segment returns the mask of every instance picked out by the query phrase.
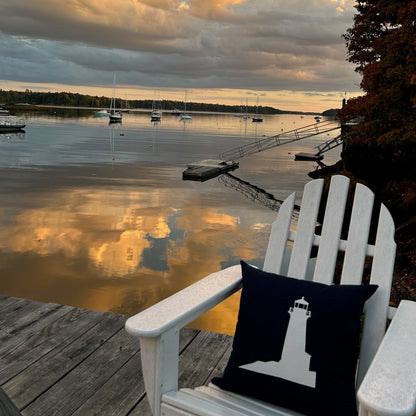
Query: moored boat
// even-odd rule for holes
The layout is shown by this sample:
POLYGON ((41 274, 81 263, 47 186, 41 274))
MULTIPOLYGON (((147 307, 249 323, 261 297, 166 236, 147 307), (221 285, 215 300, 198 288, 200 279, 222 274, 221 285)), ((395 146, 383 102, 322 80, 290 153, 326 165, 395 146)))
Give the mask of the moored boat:
POLYGON ((116 75, 114 72, 113 87, 113 92, 112 97, 110 102, 109 121, 111 123, 121 123, 122 121, 122 116, 120 112, 121 111, 116 110, 116 102, 115 91, 116 79, 116 75))
POLYGON ((94 114, 95 117, 108 117, 109 115, 109 111, 104 109, 100 109, 102 110, 95 111, 94 114))
POLYGON ((110 123, 121 123, 122 121, 122 115, 118 112, 115 111, 109 115, 109 119, 110 123))
POLYGON ((188 114, 186 114, 186 110, 187 96, 187 92, 185 92, 184 110, 184 112, 180 114, 180 119, 183 121, 190 121, 192 120, 192 116, 188 114))
POLYGON ((158 101, 154 100, 152 105, 151 120, 153 122, 157 122, 161 121, 162 115, 162 113, 160 101, 158 101))
POLYGON ((263 118, 259 116, 256 116, 252 117, 252 122, 254 122, 258 123, 263 122, 263 118))
POLYGON ((0 117, 0 131, 4 132, 11 131, 18 131, 23 129, 26 125, 26 123, 24 119, 20 119, 14 116, 4 116, 0 117))
POLYGON ((252 117, 252 122, 259 123, 263 122, 263 118, 258 114, 258 107, 259 99, 257 95, 257 97, 256 113, 257 114, 252 117))
POLYGON ((158 110, 153 110, 151 114, 151 120, 152 122, 156 122, 161 121, 162 113, 158 110))
POLYGON ((10 114, 9 110, 6 109, 2 107, 0 107, 0 116, 10 116, 10 114))

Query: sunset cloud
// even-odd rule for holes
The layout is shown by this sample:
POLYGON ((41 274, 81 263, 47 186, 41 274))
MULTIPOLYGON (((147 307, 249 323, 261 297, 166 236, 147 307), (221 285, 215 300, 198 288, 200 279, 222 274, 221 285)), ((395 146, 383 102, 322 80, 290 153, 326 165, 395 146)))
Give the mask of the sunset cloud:
POLYGON ((352 23, 354 0, 214 0, 118 0, 92 0, 88 2, 77 0, 17 0, 0 5, 0 52, 3 58, 0 79, 23 84, 44 83, 84 86, 100 86, 111 83, 113 71, 117 71, 120 84, 130 87, 168 89, 176 88, 215 89, 219 88, 246 89, 254 91, 278 91, 282 90, 327 92, 340 91, 357 91, 357 77, 351 65, 346 62, 346 48, 341 36, 352 23))

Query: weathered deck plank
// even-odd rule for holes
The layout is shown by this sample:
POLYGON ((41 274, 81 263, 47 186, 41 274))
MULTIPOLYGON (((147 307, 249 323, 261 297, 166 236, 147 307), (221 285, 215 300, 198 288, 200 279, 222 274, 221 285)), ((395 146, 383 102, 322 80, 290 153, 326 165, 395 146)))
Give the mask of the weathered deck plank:
MULTIPOLYGON (((7 382, 7 376, 17 374, 25 369, 24 368, 35 364, 35 362, 41 360, 43 356, 53 351, 63 347, 72 342, 89 328, 96 323, 98 319, 102 319, 100 313, 87 313, 87 311, 78 309, 73 309, 64 315, 59 317, 49 325, 43 328, 36 334, 27 338, 25 342, 17 346, 8 353, 1 356, 2 367, 0 370, 0 383, 3 384, 7 382)), ((25 335, 19 333, 21 337, 25 335)))
MULTIPOLYGON (((74 415, 79 416, 98 414, 104 416, 150 416, 150 410, 146 399, 142 375, 138 340, 126 333, 124 324, 127 317, 119 314, 95 312, 57 304, 36 302, 0 295, 0 385, 24 416, 74 415)), ((180 385, 198 385, 207 383, 212 377, 223 370, 231 345, 231 337, 187 328, 180 333, 180 385)))
POLYGON ((0 349, 0 357, 8 353, 32 336, 40 331, 45 327, 52 323, 59 317, 69 312, 71 308, 53 304, 43 304, 36 302, 24 301, 26 302, 17 302, 6 309, 2 311, 0 321, 1 338, 0 349), (19 336, 16 336, 17 332, 19 336))
MULTIPOLYGON (((38 408, 36 403, 44 403, 52 393, 58 395, 58 386, 68 381, 72 382, 72 373, 88 358, 93 354, 96 354, 99 347, 101 347, 106 340, 114 335, 114 324, 118 324, 118 331, 121 331, 122 323, 121 317, 110 315, 105 317, 100 322, 82 335, 63 347, 59 346, 46 355, 22 372, 15 376, 12 380, 5 384, 3 388, 8 392, 10 391, 14 401, 19 408, 24 408, 29 405, 34 409, 38 408), (32 382, 36 379, 36 383, 32 382)), ((90 374, 86 373, 82 382, 87 382, 90 374)), ((71 386, 65 394, 67 395, 75 387, 71 386)), ((28 414, 38 414, 31 410, 28 414)))
MULTIPOLYGON (((80 407, 116 373, 118 369, 124 365, 128 359, 137 352, 137 343, 122 328, 97 349, 75 367, 64 377, 59 380, 44 393, 26 408, 27 415, 40 416, 49 413, 65 416, 72 415, 74 411, 80 407)), ((94 337, 100 342, 100 337, 94 337)), ((92 340, 85 345, 91 344, 92 340)))

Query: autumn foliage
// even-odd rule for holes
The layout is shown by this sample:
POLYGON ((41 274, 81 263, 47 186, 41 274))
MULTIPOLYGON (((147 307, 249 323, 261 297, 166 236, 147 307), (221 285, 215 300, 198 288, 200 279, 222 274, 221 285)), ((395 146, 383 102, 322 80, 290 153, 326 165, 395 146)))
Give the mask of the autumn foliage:
POLYGON ((348 52, 348 60, 356 65, 356 71, 362 74, 361 88, 365 92, 363 96, 349 100, 346 105, 339 113, 342 122, 358 121, 352 132, 351 138, 347 141, 343 158, 348 169, 360 175, 403 176, 416 176, 416 0, 369 0, 357 2, 355 6, 357 13, 354 18, 354 23, 344 36, 348 52))

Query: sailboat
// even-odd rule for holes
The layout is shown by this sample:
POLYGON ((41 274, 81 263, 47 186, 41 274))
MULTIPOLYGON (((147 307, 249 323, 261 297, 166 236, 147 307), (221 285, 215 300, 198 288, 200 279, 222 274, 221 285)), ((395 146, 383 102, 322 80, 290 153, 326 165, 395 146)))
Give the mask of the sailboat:
POLYGON ((112 97, 110 103, 110 107, 109 122, 112 123, 118 123, 122 122, 122 116, 120 112, 116 110, 115 105, 116 107, 115 89, 116 81, 116 75, 114 72, 113 83, 113 90, 112 97))
POLYGON ((161 108, 160 101, 154 99, 152 105, 151 121, 154 122, 160 122, 162 117, 162 113, 161 108))
POLYGON ((106 109, 101 109, 94 112, 94 117, 108 117, 109 115, 109 111, 106 109))
MULTIPOLYGON (((235 117, 242 118, 246 118, 246 114, 244 114, 243 107, 243 100, 241 97, 240 108, 240 112, 234 115, 235 117)), ((245 112, 247 112, 247 104, 246 102, 245 112)))
POLYGON ((152 110, 151 117, 151 121, 153 122, 157 122, 161 121, 162 114, 160 110, 155 106, 154 107, 152 110))
POLYGON ((258 114, 258 102, 259 100, 257 95, 256 115, 252 117, 252 122, 259 123, 263 122, 263 118, 258 114))
POLYGON ((187 93, 185 92, 184 110, 184 111, 185 112, 180 115, 182 121, 188 121, 192 120, 192 116, 188 114, 186 114, 186 106, 187 98, 187 93))
POLYGON ((243 112, 243 107, 242 100, 241 98, 240 113, 236 114, 235 117, 242 118, 240 119, 246 120, 251 117, 247 114, 248 101, 247 97, 246 100, 245 109, 243 112))
POLYGON ((127 99, 125 99, 125 106, 124 108, 120 108, 120 113, 129 113, 130 111, 130 107, 129 103, 127 99))

